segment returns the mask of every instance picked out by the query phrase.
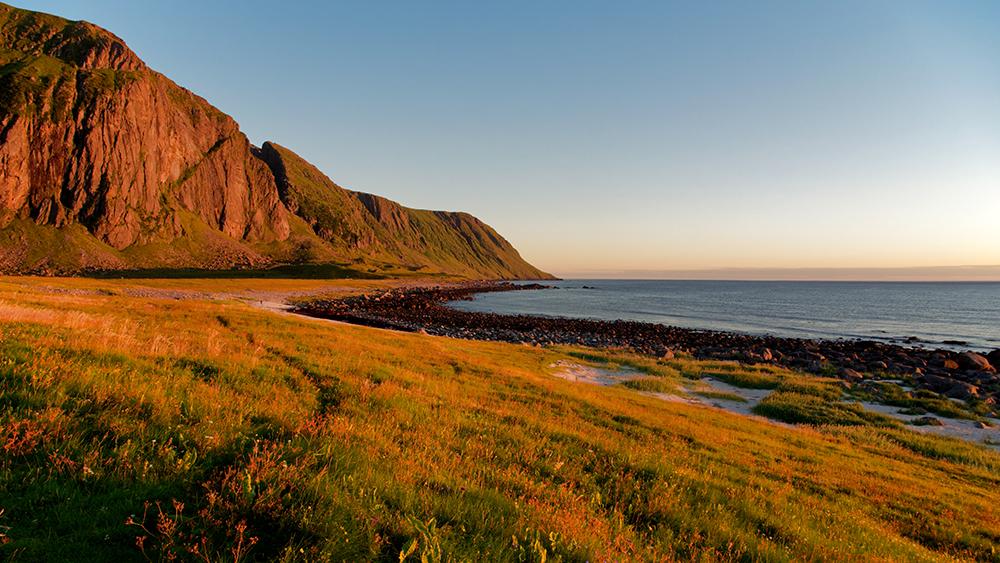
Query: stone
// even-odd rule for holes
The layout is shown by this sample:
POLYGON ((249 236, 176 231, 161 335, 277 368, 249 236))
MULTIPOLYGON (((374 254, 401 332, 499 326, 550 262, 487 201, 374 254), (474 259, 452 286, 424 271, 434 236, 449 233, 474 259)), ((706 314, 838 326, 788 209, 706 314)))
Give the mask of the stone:
POLYGON ((840 368, 838 371, 838 377, 843 380, 853 382, 855 382, 863 380, 863 375, 859 372, 853 369, 847 368, 840 368))
POLYGON ((961 369, 979 371, 988 371, 995 372, 995 370, 988 360, 981 355, 969 352, 958 355, 957 361, 961 369))
POLYGON ((659 359, 670 360, 675 358, 673 351, 664 348, 658 350, 653 354, 659 359))
POLYGON ((990 352, 986 355, 986 359, 988 360, 991 365, 995 367, 1000 366, 1000 349, 997 349, 990 352))
POLYGON ((974 396, 978 396, 979 392, 979 388, 975 385, 963 382, 956 382, 956 384, 950 389, 943 393, 946 397, 958 399, 965 399, 974 396))
POLYGON ((950 389, 960 382, 948 377, 944 377, 927 374, 921 378, 927 389, 938 393, 942 393, 950 389))

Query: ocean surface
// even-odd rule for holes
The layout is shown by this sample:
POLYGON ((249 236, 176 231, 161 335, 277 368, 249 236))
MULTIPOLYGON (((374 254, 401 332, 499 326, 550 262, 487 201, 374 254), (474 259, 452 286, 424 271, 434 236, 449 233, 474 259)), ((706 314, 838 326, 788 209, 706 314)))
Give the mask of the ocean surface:
POLYGON ((876 340, 894 344, 956 350, 989 351, 1000 347, 1000 282, 841 282, 773 281, 568 280, 548 283, 557 289, 478 294, 475 300, 450 303, 451 307, 464 311, 538 315, 605 320, 632 320, 696 329, 812 339, 853 339, 876 340))

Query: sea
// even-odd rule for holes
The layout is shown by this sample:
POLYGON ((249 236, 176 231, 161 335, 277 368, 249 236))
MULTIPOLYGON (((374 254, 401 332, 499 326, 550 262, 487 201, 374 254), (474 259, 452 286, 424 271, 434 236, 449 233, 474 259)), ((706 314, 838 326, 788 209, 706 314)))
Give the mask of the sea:
POLYGON ((871 340, 911 347, 986 352, 1000 348, 1000 282, 856 282, 834 281, 733 281, 572 279, 545 283, 554 289, 478 294, 473 301, 455 301, 449 306, 463 311, 536 315, 603 320, 631 320, 704 330, 824 340, 851 339, 871 340))

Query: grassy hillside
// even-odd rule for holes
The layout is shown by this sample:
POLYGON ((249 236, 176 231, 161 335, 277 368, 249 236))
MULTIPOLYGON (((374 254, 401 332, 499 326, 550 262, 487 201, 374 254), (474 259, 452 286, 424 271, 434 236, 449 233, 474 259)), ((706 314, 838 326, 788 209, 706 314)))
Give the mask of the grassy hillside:
MULTIPOLYGON (((1000 456, 979 446, 877 425, 790 427, 658 399, 643 394, 725 366, 683 360, 660 361, 612 352, 461 341, 328 323, 256 310, 246 301, 177 301, 125 296, 160 285, 176 290, 315 289, 331 282, 228 280, 111 281, 1 278, 0 300, 0 561, 566 561, 997 561, 1000 538, 1000 456), (567 382, 551 375, 558 360, 646 371, 644 383, 604 388, 567 382)), ((823 383, 782 371, 784 391, 824 395, 823 383)), ((343 283, 362 290, 378 282, 353 280, 343 283)))
POLYGON ((505 279, 513 278, 540 279, 552 277, 524 261, 514 247, 490 227, 469 214, 410 209, 378 196, 343 189, 320 171, 290 150, 273 143, 265 143, 260 154, 275 173, 283 203, 311 226, 315 234, 331 245, 341 259, 370 265, 382 271, 407 271, 425 273, 441 273, 472 278, 505 279))
POLYGON ((14 114, 46 117, 52 121, 57 122, 72 118, 72 99, 84 106, 103 93, 120 89, 137 77, 133 71, 107 69, 81 70, 77 67, 85 54, 116 40, 114 36, 87 23, 70 21, 56 16, 19 9, 0 3, 0 50, 0 115, 14 114))

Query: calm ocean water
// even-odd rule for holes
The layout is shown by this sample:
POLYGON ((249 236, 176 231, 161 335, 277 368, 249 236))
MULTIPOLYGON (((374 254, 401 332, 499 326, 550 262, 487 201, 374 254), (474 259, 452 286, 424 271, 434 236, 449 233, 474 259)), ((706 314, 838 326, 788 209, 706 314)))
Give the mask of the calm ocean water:
POLYGON ((735 332, 747 334, 820 339, 868 339, 904 344, 908 337, 917 337, 923 347, 984 351, 1000 348, 1000 282, 839 282, 600 280, 566 280, 550 283, 559 289, 481 294, 475 300, 452 303, 452 307, 466 311, 541 315, 609 320, 623 319, 663 324, 687 328, 735 332), (944 341, 958 341, 966 344, 945 344, 944 341))

